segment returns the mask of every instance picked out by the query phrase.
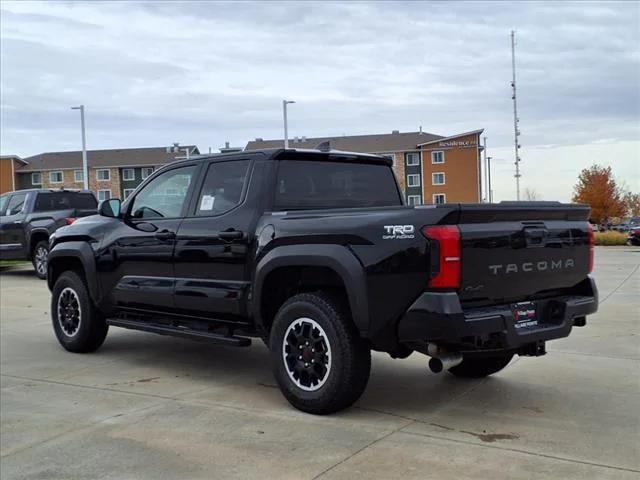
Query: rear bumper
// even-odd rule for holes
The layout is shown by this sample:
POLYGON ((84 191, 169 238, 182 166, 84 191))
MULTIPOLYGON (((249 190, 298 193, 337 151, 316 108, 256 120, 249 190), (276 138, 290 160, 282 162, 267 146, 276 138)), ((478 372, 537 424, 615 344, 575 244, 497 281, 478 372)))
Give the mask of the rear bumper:
POLYGON ((456 292, 424 292, 412 305, 398 323, 398 340, 404 344, 411 344, 431 342, 452 347, 459 351, 504 350, 520 350, 545 341, 568 336, 574 326, 584 326, 584 316, 597 312, 598 302, 598 293, 593 279, 588 278, 579 295, 567 295, 543 299, 535 301, 538 314, 538 324, 532 327, 517 328, 510 304, 497 305, 487 307, 463 309, 456 292))

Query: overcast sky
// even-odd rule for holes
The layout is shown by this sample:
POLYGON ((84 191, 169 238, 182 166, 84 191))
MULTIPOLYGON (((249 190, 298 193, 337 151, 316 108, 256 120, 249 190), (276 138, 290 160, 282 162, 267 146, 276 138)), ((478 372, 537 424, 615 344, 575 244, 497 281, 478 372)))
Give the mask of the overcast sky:
POLYGON ((317 3, 111 2, 1 2, 1 152, 26 156, 48 151, 80 149, 79 114, 68 107, 82 103, 86 104, 88 149, 169 145, 176 141, 216 150, 227 141, 239 147, 255 137, 282 138, 281 99, 286 97, 298 102, 289 109, 290 136, 345 135, 419 130, 446 136, 483 127, 494 162, 494 195, 497 200, 514 198, 510 44, 509 30, 517 29, 517 58, 523 187, 533 188, 542 199, 568 200, 579 170, 595 162, 612 166, 617 177, 636 191, 640 191, 640 4, 635 2, 610 3, 439 2, 317 3))

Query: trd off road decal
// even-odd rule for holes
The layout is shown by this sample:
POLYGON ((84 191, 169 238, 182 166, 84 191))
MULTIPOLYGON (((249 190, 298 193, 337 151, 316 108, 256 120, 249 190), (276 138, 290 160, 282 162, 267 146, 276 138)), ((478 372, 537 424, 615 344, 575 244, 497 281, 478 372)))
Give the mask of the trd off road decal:
POLYGON ((415 230, 413 225, 385 225, 384 228, 385 232, 382 237, 384 240, 393 239, 412 239, 416 236, 414 234, 415 230))

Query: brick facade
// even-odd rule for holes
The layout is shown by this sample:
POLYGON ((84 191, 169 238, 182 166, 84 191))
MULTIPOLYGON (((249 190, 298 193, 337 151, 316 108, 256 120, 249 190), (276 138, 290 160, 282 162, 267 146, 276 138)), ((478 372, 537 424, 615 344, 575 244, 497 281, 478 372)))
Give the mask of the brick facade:
POLYGON ((113 168, 105 169, 99 168, 101 169, 90 169, 89 176, 89 189, 95 193, 97 198, 99 198, 99 190, 110 190, 110 198, 119 198, 121 190, 120 181, 120 168, 113 168), (97 170, 110 170, 109 180, 97 180, 97 170))
POLYGON ((471 135, 458 137, 453 140, 445 140, 422 146, 423 156, 422 168, 423 172, 423 187, 424 203, 432 203, 434 194, 445 194, 447 202, 476 203, 480 201, 480 133, 475 133, 471 135), (432 178, 432 173, 445 173, 445 185, 433 185, 432 178), (433 164, 431 154, 435 151, 442 151, 444 156, 444 164, 433 164))

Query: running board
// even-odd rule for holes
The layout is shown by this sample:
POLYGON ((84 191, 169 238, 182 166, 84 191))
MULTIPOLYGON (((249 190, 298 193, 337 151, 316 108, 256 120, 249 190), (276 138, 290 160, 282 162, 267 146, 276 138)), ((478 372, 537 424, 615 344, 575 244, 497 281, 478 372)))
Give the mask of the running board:
POLYGON ((250 338, 227 335, 205 331, 167 325, 162 325, 137 321, 111 318, 106 320, 106 323, 111 326, 119 327, 148 332, 197 340, 205 340, 220 344, 242 347, 251 345, 251 340, 250 338))

